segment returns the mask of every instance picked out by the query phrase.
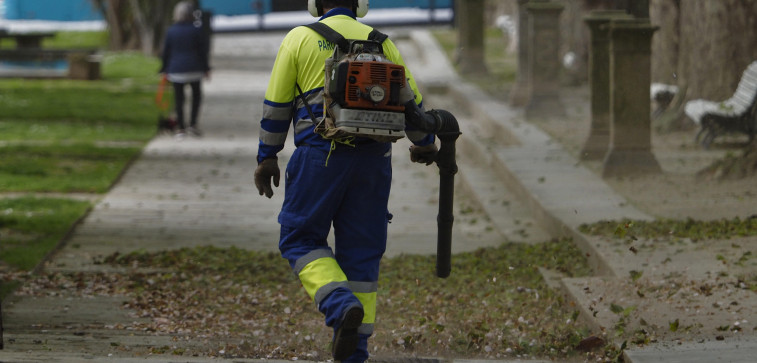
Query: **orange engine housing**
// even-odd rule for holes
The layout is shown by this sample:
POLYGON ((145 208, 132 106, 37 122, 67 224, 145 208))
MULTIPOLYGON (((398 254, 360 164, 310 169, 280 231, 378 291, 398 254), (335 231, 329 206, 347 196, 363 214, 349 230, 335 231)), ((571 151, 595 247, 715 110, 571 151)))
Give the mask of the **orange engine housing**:
POLYGON ((404 112, 404 107, 400 102, 400 91, 406 84, 405 70, 403 66, 381 61, 356 61, 346 60, 335 65, 329 85, 329 93, 332 99, 344 108, 382 110, 387 111, 404 112))

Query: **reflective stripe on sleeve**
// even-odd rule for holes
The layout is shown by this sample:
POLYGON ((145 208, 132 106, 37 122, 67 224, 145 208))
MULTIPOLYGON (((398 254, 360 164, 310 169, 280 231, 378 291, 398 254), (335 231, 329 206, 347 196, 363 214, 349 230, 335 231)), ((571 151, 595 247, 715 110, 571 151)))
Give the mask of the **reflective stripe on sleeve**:
MULTIPOLYGON (((324 90, 320 89, 314 92, 309 91, 305 93, 305 98, 309 105, 314 109, 314 106, 322 104, 324 102, 323 95, 323 91, 324 90)), ((305 105, 302 101, 302 98, 298 95, 296 101, 295 108, 298 109, 305 107, 305 105)))
MULTIPOLYGON (((308 131, 308 130, 313 128, 314 126, 313 122, 309 119, 301 119, 296 122, 295 129, 295 134, 298 134, 302 132, 308 131)), ((320 118, 318 118, 317 121, 320 121, 320 118)))
POLYGON ((268 132, 264 130, 260 130, 260 140, 263 144, 272 146, 283 145, 286 141, 287 133, 278 133, 268 132))
POLYGON ((287 121, 291 120, 292 110, 291 106, 287 105, 286 107, 276 107, 268 104, 264 104, 263 109, 263 114, 262 118, 265 119, 287 121))

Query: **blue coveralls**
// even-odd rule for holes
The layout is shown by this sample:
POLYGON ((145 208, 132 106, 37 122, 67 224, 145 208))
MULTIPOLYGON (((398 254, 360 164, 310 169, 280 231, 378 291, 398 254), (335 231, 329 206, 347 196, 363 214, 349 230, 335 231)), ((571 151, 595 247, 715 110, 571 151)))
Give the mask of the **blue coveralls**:
MULTIPOLYGON (((281 226, 279 247, 283 257, 287 259, 306 290, 325 317, 325 323, 337 329, 345 312, 351 307, 361 305, 364 310, 363 323, 358 329, 360 340, 357 351, 346 361, 362 362, 368 359, 367 340, 373 331, 376 315, 376 294, 378 286, 379 264, 386 247, 387 225, 391 217, 387 208, 392 175, 391 164, 391 143, 382 143, 366 139, 356 139, 354 147, 329 141, 313 132, 314 125, 296 88, 298 84, 316 117, 323 116, 324 62, 332 53, 335 46, 307 27, 297 27, 288 33, 280 47, 267 90, 261 127, 258 162, 274 157, 283 148, 291 122, 294 128, 295 151, 286 168, 285 179, 285 199, 278 220, 281 226), (327 238, 333 224, 335 249, 328 247, 327 238)), ((372 28, 357 22, 351 10, 336 8, 319 19, 348 39, 367 39, 372 28)), ((434 141, 434 136, 408 129, 405 134, 416 145, 428 145, 434 141)), ((394 63, 405 65, 391 39, 383 43, 385 56, 394 63)), ((416 96, 416 102, 420 104, 422 99, 412 76, 408 70, 409 83, 416 96)))

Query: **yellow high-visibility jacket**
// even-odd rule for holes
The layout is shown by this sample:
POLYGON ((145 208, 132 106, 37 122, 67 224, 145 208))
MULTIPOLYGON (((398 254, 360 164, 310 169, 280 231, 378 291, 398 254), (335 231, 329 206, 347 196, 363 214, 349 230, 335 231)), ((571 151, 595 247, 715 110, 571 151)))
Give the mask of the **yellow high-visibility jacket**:
MULTIPOLYGON (((300 25, 288 33, 282 42, 275 61, 265 96, 262 118, 260 124, 260 139, 258 153, 258 162, 275 156, 284 146, 291 125, 294 125, 294 141, 297 146, 304 144, 329 150, 332 142, 314 133, 314 124, 300 98, 296 85, 299 85, 309 105, 317 118, 323 117, 323 107, 324 67, 326 59, 332 55, 335 45, 327 41, 312 29, 300 25)), ((336 9, 320 20, 346 38, 366 40, 373 28, 357 21, 349 10, 336 9)), ((404 66, 404 61, 394 43, 388 38, 383 44, 384 55, 393 63, 404 66)), ((435 136, 407 127, 406 134, 415 145, 427 145, 433 142, 435 136)), ((417 104, 422 105, 422 96, 410 71, 406 69, 406 74, 411 88, 415 94, 417 104)))

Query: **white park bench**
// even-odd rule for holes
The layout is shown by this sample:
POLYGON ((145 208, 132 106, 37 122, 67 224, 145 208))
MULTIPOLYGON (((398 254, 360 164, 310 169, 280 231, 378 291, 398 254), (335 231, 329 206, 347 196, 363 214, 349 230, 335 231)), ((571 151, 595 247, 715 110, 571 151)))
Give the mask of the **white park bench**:
POLYGON ((684 112, 692 121, 701 127, 696 137, 697 141, 701 140, 703 146, 707 148, 718 135, 734 132, 748 134, 750 142, 754 139, 757 120, 757 61, 750 64, 744 72, 739 83, 736 91, 732 97, 722 102, 716 102, 700 99, 687 102, 684 108, 684 112))

